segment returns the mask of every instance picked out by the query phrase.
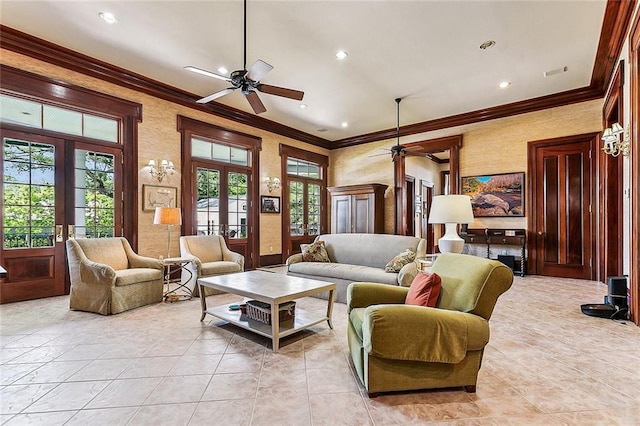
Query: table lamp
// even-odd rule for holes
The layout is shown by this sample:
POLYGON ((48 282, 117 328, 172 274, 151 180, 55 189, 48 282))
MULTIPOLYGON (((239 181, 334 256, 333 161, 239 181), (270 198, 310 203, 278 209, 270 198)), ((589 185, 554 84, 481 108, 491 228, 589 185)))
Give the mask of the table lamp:
POLYGON ((173 225, 182 225, 181 213, 181 209, 174 207, 156 207, 155 212, 154 219, 153 223, 157 225, 167 225, 168 233, 167 253, 168 253, 167 257, 171 257, 170 255, 171 239, 171 229, 173 225))
POLYGON ((468 224, 473 222, 474 218, 471 203, 471 198, 466 195, 442 195, 433 197, 428 223, 435 224, 445 224, 445 233, 438 241, 438 246, 441 253, 462 253, 464 245, 464 241, 457 233, 457 224, 468 224))

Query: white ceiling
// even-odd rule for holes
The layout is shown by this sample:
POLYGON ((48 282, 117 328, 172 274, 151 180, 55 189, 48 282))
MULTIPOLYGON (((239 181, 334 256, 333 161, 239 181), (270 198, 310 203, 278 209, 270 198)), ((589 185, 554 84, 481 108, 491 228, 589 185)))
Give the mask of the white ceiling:
MULTIPOLYGON (((475 1, 290 1, 248 0, 248 67, 259 58, 275 67, 261 82, 305 91, 303 103, 262 93, 261 98, 268 111, 260 116, 332 141, 396 126, 396 97, 402 97, 400 118, 401 126, 551 94, 590 85, 606 0, 538 1, 475 1), (569 71, 546 78, 543 72, 567 66, 569 71), (348 58, 339 62, 334 55, 339 48, 348 51, 348 58), (497 43, 492 49, 480 50, 480 44, 490 39, 497 43), (498 89, 498 83, 505 80, 513 82, 507 89, 498 89)), ((187 64, 216 72, 221 65, 232 71, 243 67, 243 1, 13 1, 1 0, 0 23, 203 97, 227 87, 229 83, 182 70, 187 64), (119 23, 109 26, 98 17, 99 11, 115 13, 119 23)), ((238 90, 217 102, 253 113, 246 101, 238 90)))

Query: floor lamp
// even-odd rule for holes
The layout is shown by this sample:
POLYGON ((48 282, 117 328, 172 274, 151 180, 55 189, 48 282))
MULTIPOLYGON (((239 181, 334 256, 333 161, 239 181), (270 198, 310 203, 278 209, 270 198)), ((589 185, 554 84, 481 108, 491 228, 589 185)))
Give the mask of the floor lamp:
POLYGON ((171 230, 172 226, 178 225, 182 224, 181 212, 181 208, 171 207, 156 207, 155 212, 154 219, 153 223, 157 225, 167 225, 168 233, 167 253, 168 253, 167 257, 170 258, 171 236, 171 230))
POLYGON ((435 224, 445 224, 445 233, 438 241, 438 246, 441 253, 462 253, 464 245, 464 241, 457 233, 457 224, 468 224, 473 222, 474 218, 471 203, 471 198, 466 195, 442 195, 433 197, 428 223, 435 224))

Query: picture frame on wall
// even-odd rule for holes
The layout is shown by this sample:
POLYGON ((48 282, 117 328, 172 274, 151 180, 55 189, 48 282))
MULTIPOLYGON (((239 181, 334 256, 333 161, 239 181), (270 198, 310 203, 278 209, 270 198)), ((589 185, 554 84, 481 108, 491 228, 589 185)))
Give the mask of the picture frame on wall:
POLYGON ((261 213, 280 213, 280 196, 261 196, 261 213))
POLYGON ((462 194, 470 195, 474 217, 523 217, 525 213, 524 194, 525 172, 518 172, 516 173, 510 173, 464 177, 462 179, 462 194))
POLYGON ((176 207, 177 191, 177 187, 173 187, 150 185, 145 184, 143 187, 143 211, 154 211, 156 207, 176 207))

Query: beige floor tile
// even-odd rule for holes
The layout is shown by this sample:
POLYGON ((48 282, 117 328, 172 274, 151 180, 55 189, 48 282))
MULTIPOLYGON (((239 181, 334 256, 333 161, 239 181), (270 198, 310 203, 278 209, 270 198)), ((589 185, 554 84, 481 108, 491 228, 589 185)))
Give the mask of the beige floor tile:
POLYGON ((130 366, 134 359, 98 359, 90 362, 84 367, 68 378, 67 381, 103 380, 114 379, 116 378, 130 366))
POLYGON ((146 426, 169 425, 174 426, 188 425, 191 418, 197 406, 197 403, 182 403, 178 404, 158 405, 141 406, 130 420, 129 425, 146 426))
POLYGON ((311 425, 311 417, 308 397, 305 393, 304 395, 297 395, 284 398, 277 396, 258 397, 255 402, 251 424, 255 426, 272 426, 276 425, 283 426, 300 426, 311 425))
POLYGON ((144 378, 113 380, 85 407, 89 409, 134 406, 138 406, 144 403, 158 386, 162 380, 160 376, 159 377, 144 378))
POLYGON ((121 374, 118 378, 129 378, 152 377, 161 377, 167 375, 180 359, 180 357, 175 356, 173 357, 152 357, 138 358, 132 361, 132 362, 121 374))
POLYGON ((5 414, 14 414, 20 412, 49 392, 55 388, 58 384, 35 384, 31 385, 15 385, 0 387, 0 413, 5 414))
POLYGON ((19 414, 10 419, 9 422, 2 424, 8 426, 57 426, 64 425, 77 411, 59 411, 57 412, 31 413, 19 414))
MULTIPOLYGON (((607 286, 589 281, 533 277, 516 278, 513 288, 500 298, 490 322, 491 340, 485 351, 476 394, 469 394, 458 388, 385 394, 371 400, 355 376, 346 341, 347 319, 345 304, 334 305, 334 331, 324 323, 282 340, 279 353, 273 354, 269 340, 210 317, 201 322, 199 300, 170 304, 158 303, 108 317, 69 309, 67 296, 3 305, 0 311, 0 424, 64 424, 116 424, 214 424, 221 418, 226 424, 281 425, 329 424, 422 425, 640 425, 640 368, 640 329, 627 322, 605 320, 582 315, 578 304, 601 301, 607 286), (34 408, 59 410, 35 413, 34 408), (104 388, 95 387, 95 380, 105 384, 104 388)), ((313 298, 300 299, 299 307, 323 313, 327 301, 313 298)), ((210 306, 238 302, 237 296, 223 294, 209 297, 210 306)))
POLYGON ((309 396, 312 421, 314 426, 327 425, 325 426, 342 425, 358 426, 363 425, 374 425, 369 416, 365 403, 361 394, 357 392, 351 392, 349 393, 340 393, 313 395, 309 396))
POLYGON ((258 384, 258 375, 255 373, 232 373, 228 374, 217 374, 212 377, 201 399, 202 401, 223 400, 252 399, 256 397, 256 392, 258 384))
POLYGON ((210 426, 216 423, 213 419, 224 419, 224 424, 238 426, 249 426, 253 410, 254 398, 248 399, 200 402, 188 426, 210 426))
POLYGON ((193 375, 191 376, 177 376, 165 377, 145 402, 146 405, 161 404, 170 404, 196 402, 200 401, 211 379, 212 375, 193 375))
POLYGON ((89 381, 87 382, 80 382, 62 383, 42 397, 37 401, 26 409, 23 412, 44 412, 53 411, 76 410, 83 408, 111 382, 107 381, 89 381))
POLYGON ((356 384, 355 379, 348 368, 342 368, 336 369, 332 368, 326 369, 319 368, 315 369, 307 369, 306 371, 308 384, 309 394, 339 393, 346 392, 358 392, 358 388, 356 384))
POLYGON ((119 408, 87 409, 78 411, 64 426, 84 426, 88 425, 95 426, 125 426, 136 412, 138 408, 136 407, 123 407, 119 408))

